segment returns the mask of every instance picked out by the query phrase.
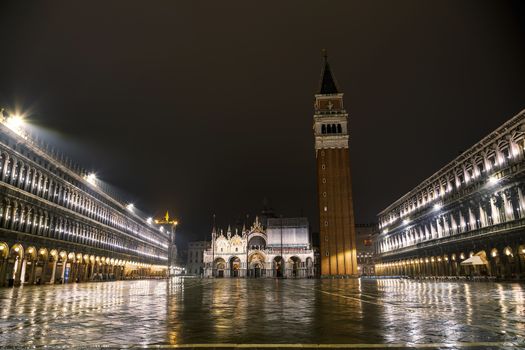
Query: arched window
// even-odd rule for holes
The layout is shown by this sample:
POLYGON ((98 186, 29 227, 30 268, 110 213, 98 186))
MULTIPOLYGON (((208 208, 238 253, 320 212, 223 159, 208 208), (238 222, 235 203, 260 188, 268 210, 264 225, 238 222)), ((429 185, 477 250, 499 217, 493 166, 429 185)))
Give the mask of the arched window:
POLYGON ((327 127, 327 133, 330 134, 332 133, 332 128, 330 124, 328 124, 327 127))
POLYGON ((341 124, 337 124, 337 131, 338 133, 342 133, 342 129, 341 124))
POLYGON ((322 134, 326 134, 326 126, 327 125, 323 124, 321 130, 322 134))

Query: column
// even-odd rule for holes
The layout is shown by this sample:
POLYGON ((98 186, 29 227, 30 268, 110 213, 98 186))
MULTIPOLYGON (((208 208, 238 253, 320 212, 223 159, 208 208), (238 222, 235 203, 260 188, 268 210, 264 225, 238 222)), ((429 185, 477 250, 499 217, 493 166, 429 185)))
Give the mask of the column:
POLYGON ((54 259, 53 261, 53 265, 50 279, 49 284, 54 284, 55 282, 55 277, 56 269, 58 261, 58 259, 54 259))

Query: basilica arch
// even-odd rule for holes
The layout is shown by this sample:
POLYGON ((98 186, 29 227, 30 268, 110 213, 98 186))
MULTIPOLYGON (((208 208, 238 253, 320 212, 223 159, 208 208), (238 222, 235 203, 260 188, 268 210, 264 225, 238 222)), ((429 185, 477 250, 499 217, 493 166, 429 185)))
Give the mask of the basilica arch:
POLYGON ((216 259, 215 259, 213 268, 214 270, 214 277, 218 277, 220 278, 225 277, 226 263, 226 261, 222 258, 218 258, 216 259))
POLYGON ((252 277, 257 278, 266 276, 266 262, 267 258, 266 258, 265 254, 260 251, 254 251, 248 258, 249 263, 248 264, 249 268, 248 277, 252 277))
POLYGON ((240 258, 236 256, 232 256, 229 260, 230 276, 231 277, 240 277, 241 273, 242 263, 241 265, 241 260, 240 258))

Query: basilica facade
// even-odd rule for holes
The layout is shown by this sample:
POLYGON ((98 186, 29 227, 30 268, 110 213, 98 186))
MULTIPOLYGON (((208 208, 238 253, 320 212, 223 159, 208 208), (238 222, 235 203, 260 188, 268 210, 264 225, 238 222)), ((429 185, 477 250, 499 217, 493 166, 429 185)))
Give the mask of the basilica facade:
POLYGON ((205 277, 250 277, 254 278, 265 277, 304 278, 314 277, 316 272, 314 266, 314 252, 312 248, 308 220, 304 218, 268 218, 264 224, 256 217, 255 221, 249 229, 244 227, 240 230, 236 229, 234 233, 229 226, 224 235, 223 230, 218 230, 214 227, 212 231, 211 247, 204 251, 205 277))

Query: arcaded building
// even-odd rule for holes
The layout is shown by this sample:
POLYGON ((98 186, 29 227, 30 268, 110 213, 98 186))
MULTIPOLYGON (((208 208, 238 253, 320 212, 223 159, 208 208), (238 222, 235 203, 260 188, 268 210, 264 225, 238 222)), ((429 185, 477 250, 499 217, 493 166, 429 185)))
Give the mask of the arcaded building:
POLYGON ((250 277, 254 278, 263 277, 306 278, 315 277, 314 258, 314 252, 312 248, 308 220, 304 218, 267 218, 265 227, 257 216, 252 227, 233 232, 229 226, 225 233, 214 228, 212 232, 212 246, 204 252, 205 276, 210 277, 250 277))
POLYGON ((375 251, 373 243, 377 236, 378 231, 377 224, 372 223, 370 224, 355 224, 356 238, 356 246, 357 256, 358 272, 360 276, 370 276, 375 275, 375 251))
POLYGON ((152 221, 138 215, 133 205, 123 202, 101 188, 101 183, 93 176, 68 161, 62 156, 39 143, 25 131, 20 120, 0 113, 0 286, 76 282, 91 280, 102 280, 165 274, 167 266, 169 241, 167 233, 157 227, 152 221))
POLYGON ((441 276, 481 275, 508 279, 525 278, 525 163, 524 158, 525 136, 525 109, 506 122, 385 209, 379 215, 379 235, 375 245, 379 258, 375 273, 382 275, 441 276), (479 256, 476 266, 467 266, 461 262, 473 256, 479 256))

